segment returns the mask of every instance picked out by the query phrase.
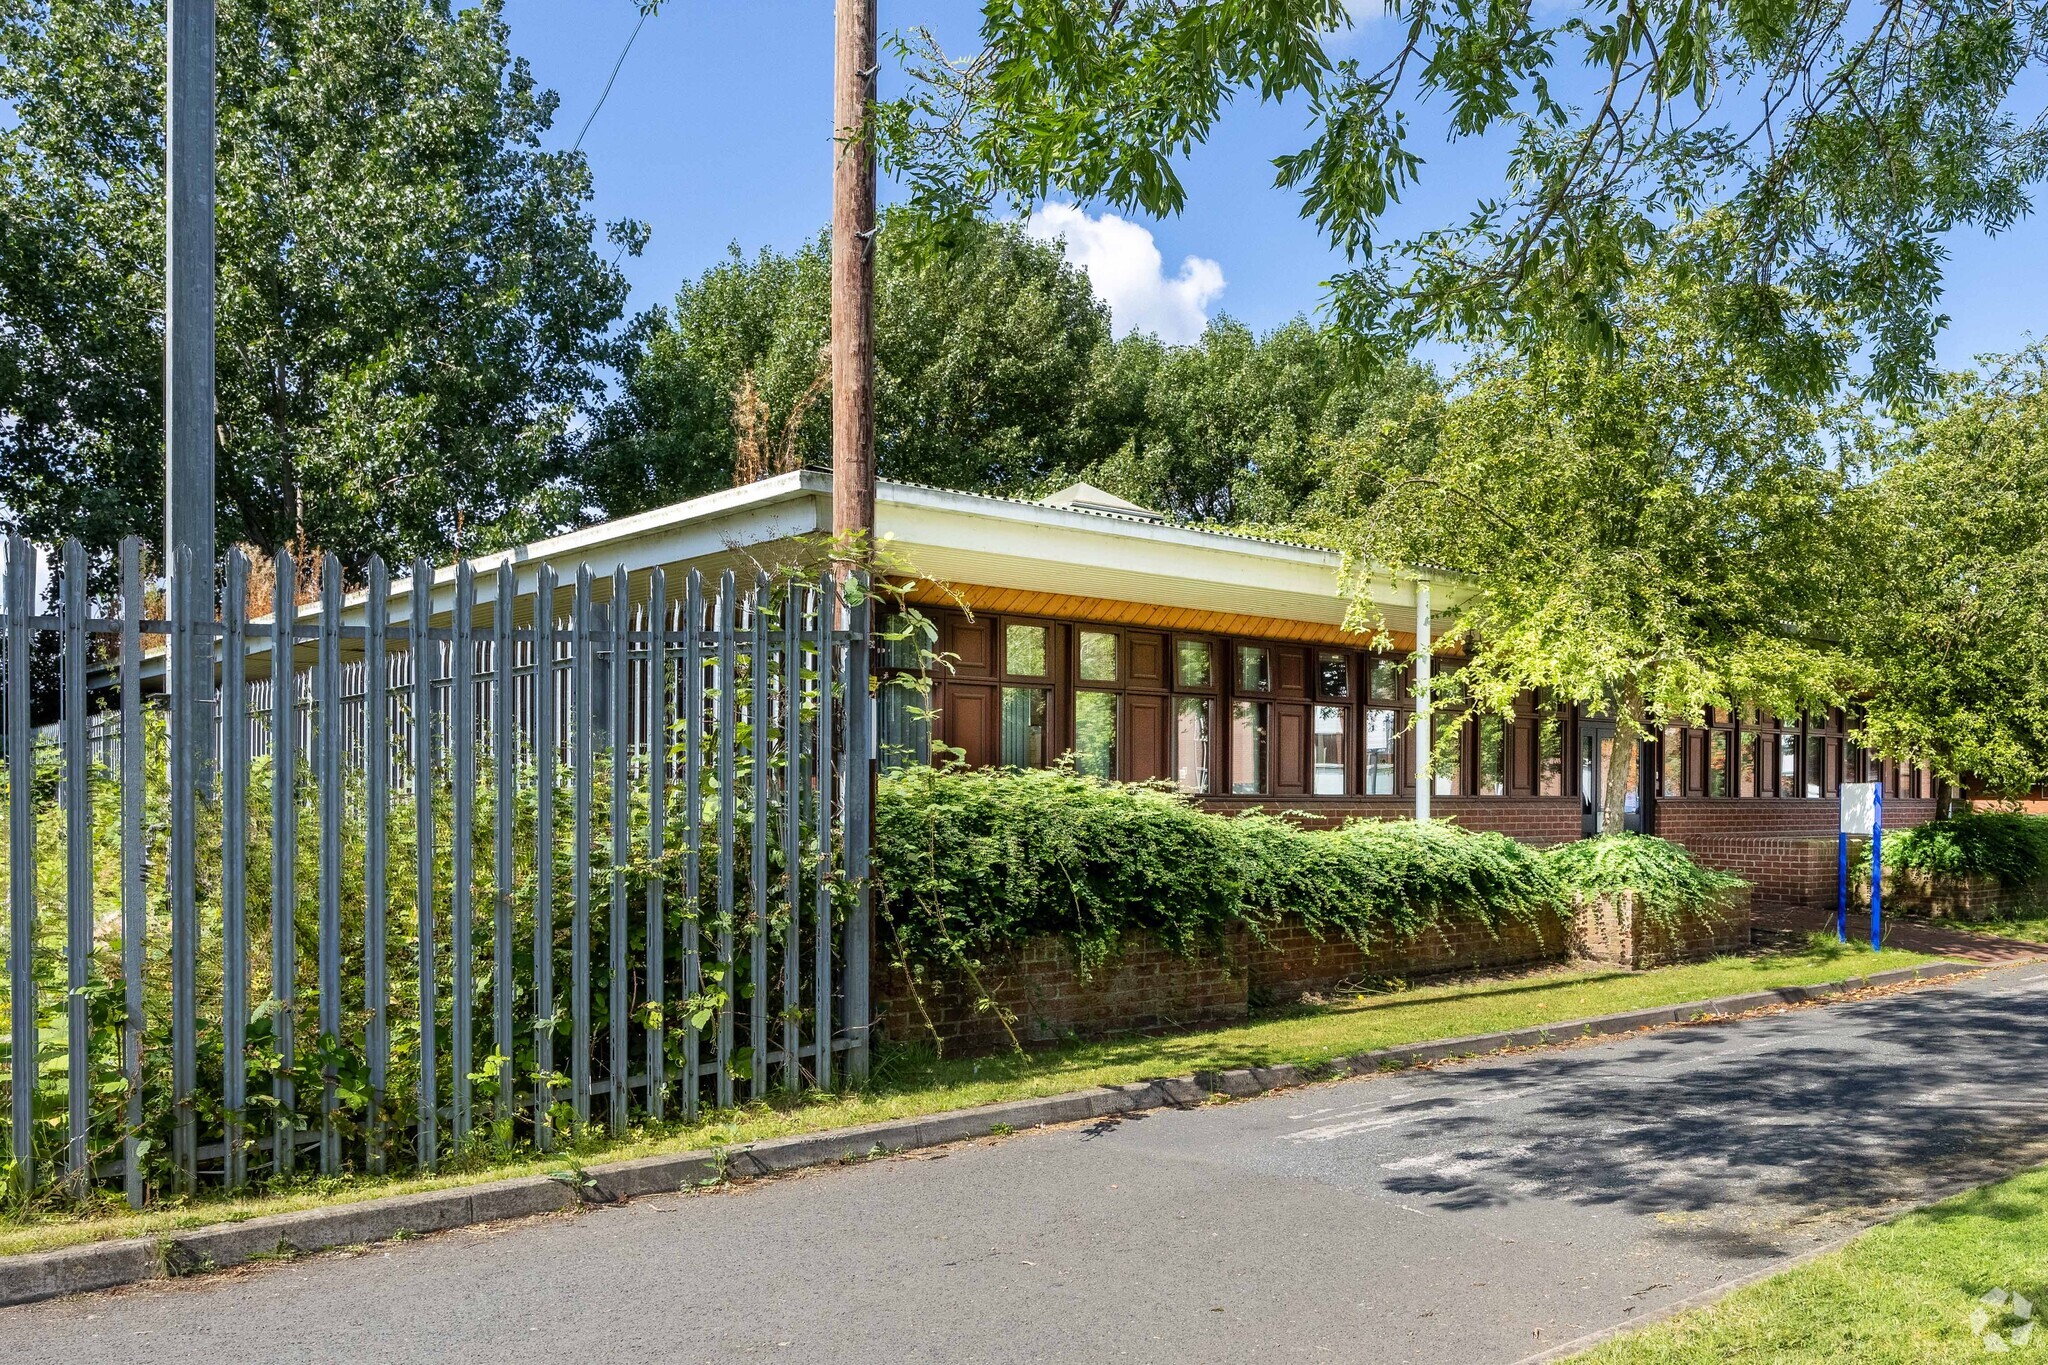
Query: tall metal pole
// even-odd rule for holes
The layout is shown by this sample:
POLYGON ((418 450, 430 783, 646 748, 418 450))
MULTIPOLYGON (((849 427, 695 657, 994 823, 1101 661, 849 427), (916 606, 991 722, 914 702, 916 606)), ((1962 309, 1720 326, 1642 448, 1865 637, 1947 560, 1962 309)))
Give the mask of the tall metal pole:
POLYGON ((1415 585, 1415 661, 1413 694, 1416 714, 1414 752, 1414 797, 1415 819, 1426 822, 1431 816, 1431 752, 1434 740, 1431 713, 1431 677, 1433 652, 1431 598, 1431 585, 1427 579, 1418 579, 1415 585))
MULTIPOLYGON (((168 0, 166 153, 167 215, 166 321, 166 564, 175 575, 181 551, 189 552, 193 569, 210 587, 214 568, 215 410, 215 0, 168 0)), ((210 605, 211 591, 192 599, 195 610, 210 605)), ((169 595, 173 604, 182 600, 175 584, 169 595)))
POLYGON ((197 1017, 195 868, 198 842, 198 794, 209 766, 212 632, 199 626, 213 618, 214 524, 215 0, 169 0, 167 8, 166 219, 166 535, 167 598, 172 625, 166 659, 172 713, 169 739, 171 912, 173 948, 172 1015, 179 1023, 173 1046, 174 1159, 179 1189, 190 1190, 196 1185, 195 1054, 190 1022, 197 1017))
POLYGON ((831 334, 834 534, 842 546, 857 538, 864 554, 872 548, 875 508, 873 417, 874 345, 873 304, 876 213, 876 171, 872 111, 877 65, 877 0, 836 0, 833 205, 831 240, 831 334))

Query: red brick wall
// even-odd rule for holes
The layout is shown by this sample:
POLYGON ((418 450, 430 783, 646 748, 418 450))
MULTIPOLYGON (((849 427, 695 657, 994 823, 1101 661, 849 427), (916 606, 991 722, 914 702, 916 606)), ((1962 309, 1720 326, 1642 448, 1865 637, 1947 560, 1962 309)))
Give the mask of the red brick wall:
POLYGON ((1755 905, 1825 906, 1835 904, 1838 843, 1833 835, 1823 838, 1754 837, 1737 835, 1694 835, 1680 840, 1700 864, 1737 875, 1750 883, 1755 905))
POLYGON ((1643 967, 1747 951, 1750 941, 1750 891, 1741 889, 1728 895, 1716 914, 1683 917, 1675 926, 1666 926, 1640 913, 1633 893, 1626 892, 1611 900, 1604 897, 1580 909, 1573 922, 1573 944, 1576 955, 1592 961, 1617 963, 1629 967, 1643 967))
POLYGON ((1008 1049, 1012 1036, 1020 1043, 1052 1041, 1068 1035, 1095 1036, 1124 1031, 1241 1021, 1247 1016, 1247 989, 1241 959, 1230 953, 1183 958, 1149 935, 1127 937, 1119 958, 1085 980, 1064 937, 1039 937, 1010 958, 989 963, 977 982, 952 979, 912 981, 898 964, 878 964, 878 1016, 885 1036, 898 1040, 935 1039, 947 1053, 978 1053, 1008 1049), (1011 1017, 1007 1027, 996 1011, 976 1008, 983 995, 1011 1017))
MULTIPOLYGON (((1684 846, 1703 865, 1738 874, 1751 883, 1755 905, 1833 906, 1837 899, 1839 806, 1834 800, 1665 800, 1657 803, 1656 832, 1684 846)), ((1934 801, 1887 797, 1883 810, 1887 830, 1916 826, 1933 819, 1934 801)))
MULTIPOLYGON (((1011 957, 990 963, 978 981, 913 980, 896 964, 879 970, 878 1016, 884 1037, 901 1041, 934 1040, 953 1056, 1006 1050, 1014 1038, 1021 1043, 1243 1021, 1253 1000, 1280 1002, 1357 987, 1372 979, 1408 978, 1563 961, 1590 946, 1584 926, 1573 921, 1509 922, 1496 932, 1471 921, 1426 930, 1411 939, 1386 938, 1364 949, 1341 937, 1318 939, 1301 922, 1289 920, 1268 929, 1262 942, 1239 930, 1219 949, 1183 959, 1149 935, 1131 935, 1118 958, 1085 981, 1064 938, 1042 936, 1011 957), (1010 1016, 1010 1024, 976 1004, 985 995, 1010 1016)), ((1674 942, 1650 933, 1629 940, 1606 957, 1636 966, 1742 948, 1747 942, 1747 899, 1741 898, 1740 914, 1685 930, 1674 942)))
MULTIPOLYGON (((1656 802, 1655 831, 1661 836, 1689 846, 1692 837, 1736 835, 1789 838, 1835 837, 1839 827, 1839 805, 1835 799, 1663 799, 1656 802)), ((1900 829, 1925 823, 1933 818, 1934 801, 1886 796, 1883 813, 1886 829, 1900 829)))
MULTIPOLYGON (((1510 922, 1496 932, 1471 921, 1426 930, 1412 939, 1383 939, 1364 949, 1341 937, 1320 940, 1297 920, 1269 927, 1262 942, 1240 930, 1217 950, 1184 959, 1147 934, 1130 937, 1117 959, 1084 981, 1065 939, 1048 935, 1011 957, 990 963, 978 981, 924 980, 914 982, 895 964, 879 971, 878 1013, 884 1037, 905 1041, 932 1039, 951 1055, 1007 1050, 1013 1035, 1019 1043, 1243 1021, 1253 999, 1280 1002, 1355 987, 1373 979, 1422 977, 1567 960, 1585 937, 1572 921, 1510 922), (976 1008, 985 995, 1010 1015, 1008 1028, 995 1012, 976 1008)), ((1681 942, 1652 951, 1631 951, 1620 960, 1658 961, 1730 950, 1746 937, 1747 906, 1738 926, 1732 919, 1681 936, 1681 942)))
POLYGON ((1472 920, 1426 930, 1414 938, 1374 940, 1369 951, 1344 938, 1318 939, 1305 925, 1291 920, 1266 930, 1266 942, 1248 942, 1243 950, 1251 992, 1266 999, 1291 1000, 1308 993, 1321 993, 1368 978, 1399 978, 1513 966, 1565 958, 1571 946, 1567 926, 1555 921, 1538 925, 1510 922, 1495 932, 1472 920))
MULTIPOLYGON (((1936 877, 1917 869, 1904 869, 1888 865, 1885 870, 1884 909, 1889 914, 1961 919, 1966 921, 1987 919, 2007 909, 2031 909, 2048 904, 2048 881, 2008 890, 1996 878, 1977 876, 1954 878, 1936 877)), ((1860 879, 1851 888, 1851 907, 1868 911, 1868 880, 1860 879)))

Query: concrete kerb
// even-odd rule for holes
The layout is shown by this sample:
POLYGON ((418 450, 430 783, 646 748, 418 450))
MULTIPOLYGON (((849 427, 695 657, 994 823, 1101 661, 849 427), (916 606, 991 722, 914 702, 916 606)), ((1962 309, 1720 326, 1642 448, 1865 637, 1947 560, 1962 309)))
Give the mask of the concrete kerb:
POLYGON ((1344 1075, 1364 1075, 1512 1049, 1621 1034, 1778 1005, 1805 1003, 1858 990, 1982 971, 1982 964, 1942 962, 1805 987, 1795 987, 1370 1051, 1317 1066, 1284 1065, 1212 1071, 754 1143, 730 1149, 667 1154, 449 1189, 399 1195, 170 1233, 0 1258, 0 1307, 229 1267, 278 1256, 297 1255, 709 1186, 731 1178, 757 1178, 1032 1128, 1095 1120, 1158 1108, 1198 1106, 1218 1097, 1241 1098, 1344 1075))

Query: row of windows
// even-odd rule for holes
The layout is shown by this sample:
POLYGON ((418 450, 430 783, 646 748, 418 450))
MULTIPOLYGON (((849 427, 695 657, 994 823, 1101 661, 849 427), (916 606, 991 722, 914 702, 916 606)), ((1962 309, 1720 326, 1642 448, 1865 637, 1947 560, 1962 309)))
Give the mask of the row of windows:
MULTIPOLYGON (((1075 676, 1079 685, 1120 689, 1132 686, 1162 690, 1214 693, 1228 663, 1233 695, 1271 695, 1282 688, 1276 686, 1275 655, 1286 647, 1240 641, 1227 642, 1228 660, 1218 660, 1226 643, 1206 638, 1173 637, 1171 682, 1152 676, 1134 680, 1126 675, 1124 631, 1083 626, 1075 628, 1075 676)), ((1002 678, 1021 681, 1054 678, 1053 625, 1005 619, 1001 633, 1001 659, 996 671, 1002 678)), ((1355 656, 1348 651, 1320 650, 1314 656, 1314 696, 1330 702, 1352 699, 1355 656)), ((1392 703, 1405 701, 1405 666, 1395 660, 1368 656, 1362 661, 1368 699, 1392 703)))
MULTIPOLYGON (((955 739, 973 761, 1043 768, 1069 752, 1079 772, 1107 778, 1168 778, 1189 792, 1219 795, 1397 796, 1408 787, 1410 702, 1404 661, 1360 652, 1002 617, 976 624, 976 642, 953 674, 941 672, 929 701, 901 686, 883 689, 885 761, 926 760, 932 743, 927 708, 986 695, 984 743, 955 739)), ((1656 795, 1831 797, 1843 780, 1863 780, 1864 760, 1840 735, 1840 714, 1781 725, 1752 715, 1740 719, 1717 715, 1705 731, 1667 730, 1656 761, 1656 795)), ((1459 741, 1432 764, 1431 790, 1443 796, 1567 796, 1565 723, 1532 712, 1516 720, 1490 714, 1462 722, 1459 741)), ((1921 795, 1921 775, 1908 771, 1893 782, 1898 795, 1921 795)), ((907 669, 917 661, 898 652, 888 663, 907 669)))

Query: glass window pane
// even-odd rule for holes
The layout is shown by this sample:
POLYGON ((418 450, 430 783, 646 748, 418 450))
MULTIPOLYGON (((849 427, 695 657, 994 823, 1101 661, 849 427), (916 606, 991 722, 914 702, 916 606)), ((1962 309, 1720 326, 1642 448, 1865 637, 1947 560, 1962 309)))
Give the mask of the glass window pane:
POLYGON ((1350 674, 1349 661, 1345 655, 1334 653, 1321 653, 1318 660, 1318 666, 1322 695, 1327 698, 1341 699, 1350 697, 1349 678, 1350 674))
POLYGON ((1817 799, 1823 795, 1826 784, 1826 740, 1819 736, 1810 736, 1806 745, 1806 767, 1803 777, 1804 796, 1809 799, 1817 799))
POLYGON ((1781 733, 1777 738, 1776 792, 1782 796, 1791 797, 1799 794, 1796 782, 1796 768, 1799 744, 1798 736, 1794 733, 1781 733))
POLYGON ((1662 769, 1660 777, 1659 796, 1676 797, 1682 795, 1685 734, 1679 727, 1666 727, 1662 741, 1662 769))
POLYGON ((929 621, 904 613, 891 613, 885 622, 883 636, 883 663, 892 668, 915 669, 922 667, 925 652, 929 646, 929 621))
POLYGON ((1230 763, 1231 791, 1235 794, 1263 794, 1266 790, 1267 748, 1267 703, 1240 701, 1233 704, 1233 728, 1230 763))
POLYGON ((1076 736, 1075 762, 1077 770, 1084 775, 1105 779, 1114 779, 1117 773, 1118 698, 1114 692, 1082 691, 1076 694, 1075 706, 1076 736))
MULTIPOLYGON (((1462 793, 1462 755, 1458 747, 1451 747, 1442 751, 1433 750, 1433 792, 1439 795, 1456 795, 1462 793)), ((1450 722, 1452 728, 1461 729, 1461 722, 1450 722)))
POLYGON ((1079 672, 1082 680, 1093 682, 1115 682, 1118 678, 1118 637, 1110 632, 1083 630, 1079 632, 1079 672))
POLYGON ((1181 640, 1176 643, 1176 665, 1178 686, 1190 688, 1207 688, 1213 686, 1212 657, 1211 645, 1207 641, 1181 640))
POLYGON ((878 761, 884 773, 930 761, 931 729, 930 699, 926 692, 907 679, 886 681, 878 690, 878 761))
POLYGON ((1740 747, 1740 768, 1738 794, 1743 797, 1754 797, 1759 794, 1758 781, 1758 757, 1759 737, 1745 731, 1741 734, 1740 747))
POLYGON ((1731 771, 1733 760, 1734 735, 1731 731, 1721 730, 1713 732, 1710 738, 1710 756, 1708 792, 1713 797, 1725 797, 1731 794, 1731 771))
POLYGON ((1388 701, 1399 701, 1404 668, 1397 662, 1381 659, 1373 659, 1369 666, 1368 697, 1373 700, 1388 701))
POLYGON ((1540 717, 1538 724, 1538 795, 1558 798, 1563 795, 1564 773, 1561 718, 1554 713, 1540 717))
POLYGON ((1485 796, 1505 796, 1507 788, 1507 756, 1506 752, 1507 724, 1499 715, 1485 715, 1478 719, 1478 794, 1485 796))
POLYGON ((1010 675, 1042 677, 1047 675, 1047 628, 1041 625, 1011 624, 1005 627, 1005 668, 1010 675))
POLYGON ((1005 766, 1034 768, 1046 766, 1046 734, 1047 690, 1035 688, 1005 687, 1002 691, 1002 761, 1005 766))
POLYGON ((1176 782, 1183 790, 1206 793, 1213 790, 1212 767, 1213 699, 1184 697, 1176 699, 1176 782))
POLYGON ((1268 651, 1262 647, 1241 645, 1238 649, 1239 673, 1238 681, 1240 690, 1251 692, 1264 692, 1270 690, 1270 661, 1268 651))
POLYGON ((1373 708, 1365 713, 1365 744, 1364 793, 1368 795, 1391 795, 1395 794, 1396 768, 1396 712, 1373 708))
POLYGON ((1314 717, 1312 768, 1312 793, 1319 795, 1343 795, 1346 790, 1346 709, 1338 706, 1316 706, 1314 717))

